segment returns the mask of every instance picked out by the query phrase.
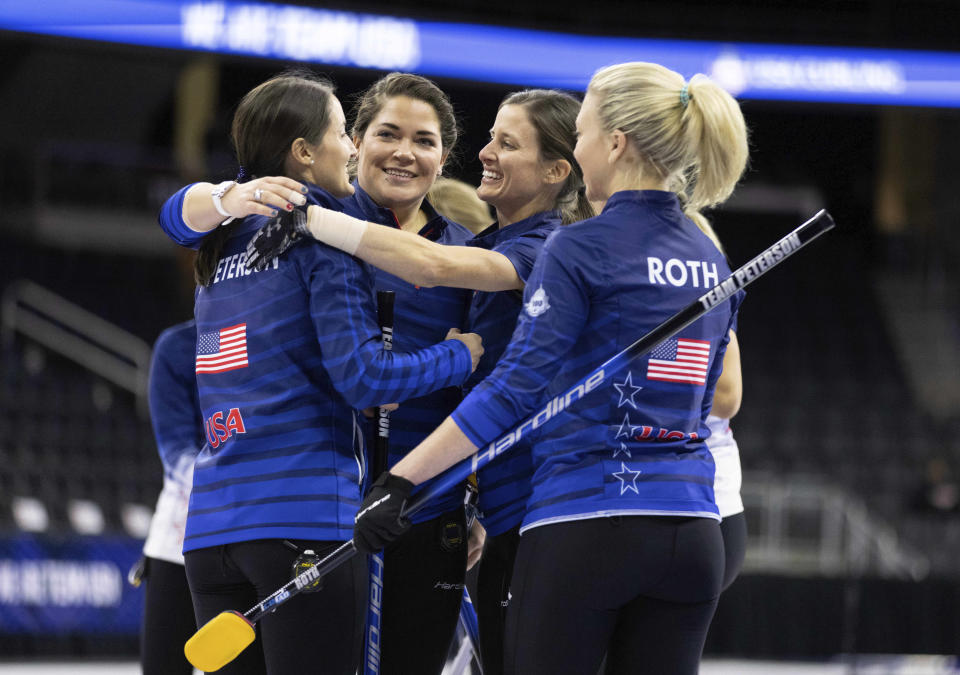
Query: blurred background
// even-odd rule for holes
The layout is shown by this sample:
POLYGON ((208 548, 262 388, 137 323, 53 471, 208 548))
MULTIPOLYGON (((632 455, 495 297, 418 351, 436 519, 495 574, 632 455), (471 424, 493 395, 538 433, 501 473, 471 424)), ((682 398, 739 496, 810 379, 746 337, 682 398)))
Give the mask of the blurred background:
POLYGON ((746 396, 732 427, 740 444, 750 538, 745 571, 720 602, 707 647, 707 657, 853 664, 864 672, 914 672, 903 654, 956 655, 960 646, 960 223, 960 4, 952 0, 715 1, 544 3, 516 0, 259 4, 200 0, 4 0, 0 5, 0 286, 2 301, 0 408, 0 657, 10 660, 136 658, 142 592, 126 584, 126 569, 136 560, 163 477, 143 400, 151 345, 163 328, 192 316, 192 252, 174 246, 160 231, 155 216, 163 200, 188 181, 230 179, 237 173, 227 135, 234 106, 245 91, 291 64, 305 64, 333 78, 344 103, 386 71, 407 69, 434 78, 454 101, 465 134, 445 173, 477 185, 481 169, 477 156, 503 96, 527 85, 582 90, 596 67, 626 60, 658 61, 688 76, 705 71, 739 97, 751 131, 752 164, 733 200, 711 217, 735 267, 824 207, 839 227, 750 289, 739 322, 746 396))

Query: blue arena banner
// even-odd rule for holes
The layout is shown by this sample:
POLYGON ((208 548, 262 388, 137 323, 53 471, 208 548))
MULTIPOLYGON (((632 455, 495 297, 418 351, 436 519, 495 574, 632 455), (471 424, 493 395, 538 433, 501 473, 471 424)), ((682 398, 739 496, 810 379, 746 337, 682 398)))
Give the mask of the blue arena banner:
POLYGON ((407 18, 318 9, 292 5, 212 0, 5 0, 0 3, 0 29, 20 32, 157 47, 203 51, 380 70, 404 70, 423 74, 521 86, 558 87, 582 91, 596 69, 614 63, 640 60, 661 63, 687 76, 700 72, 708 74, 737 97, 746 99, 950 107, 960 107, 960 53, 873 49, 599 37, 481 25, 420 21, 407 18))
POLYGON ((83 536, 58 537, 20 534, 0 537, 0 634, 138 635, 143 607, 143 590, 131 587, 126 580, 127 571, 140 556, 143 542, 129 537, 83 536))

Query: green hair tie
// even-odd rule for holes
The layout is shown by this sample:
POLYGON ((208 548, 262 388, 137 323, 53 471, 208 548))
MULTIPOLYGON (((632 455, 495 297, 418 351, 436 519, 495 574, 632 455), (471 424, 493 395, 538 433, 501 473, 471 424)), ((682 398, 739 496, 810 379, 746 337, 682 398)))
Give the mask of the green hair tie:
POLYGON ((681 104, 684 109, 688 106, 688 104, 691 99, 688 89, 689 83, 685 82, 683 86, 680 91, 680 100, 681 104))

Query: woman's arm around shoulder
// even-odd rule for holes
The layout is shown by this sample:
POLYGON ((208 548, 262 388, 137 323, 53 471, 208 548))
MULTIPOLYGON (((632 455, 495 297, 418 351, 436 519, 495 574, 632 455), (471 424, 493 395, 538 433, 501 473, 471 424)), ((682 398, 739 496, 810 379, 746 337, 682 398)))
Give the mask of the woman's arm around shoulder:
POLYGON ((425 287, 446 286, 484 291, 523 289, 523 284, 510 260, 502 254, 481 248, 438 244, 414 233, 363 221, 345 214, 311 205, 308 209, 307 227, 315 239, 353 255, 410 283, 425 287))
POLYGON ((275 216, 278 209, 290 210, 296 205, 305 205, 306 186, 289 178, 278 176, 260 178, 244 183, 228 181, 218 184, 203 182, 193 183, 182 188, 164 202, 158 217, 159 224, 166 234, 176 243, 196 249, 205 236, 221 225, 234 219, 254 215, 275 216))

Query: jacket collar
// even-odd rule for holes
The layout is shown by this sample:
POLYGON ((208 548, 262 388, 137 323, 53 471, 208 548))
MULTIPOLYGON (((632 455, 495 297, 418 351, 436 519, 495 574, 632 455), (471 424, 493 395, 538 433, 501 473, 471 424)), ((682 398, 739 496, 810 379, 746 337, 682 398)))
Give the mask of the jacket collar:
POLYGON ((658 190, 624 190, 615 193, 609 197, 605 204, 602 212, 605 213, 612 208, 625 204, 645 205, 651 207, 668 210, 675 210, 678 216, 683 214, 678 195, 674 192, 658 190))
POLYGON ((502 241, 525 234, 546 225, 560 225, 562 219, 559 211, 553 210, 538 213, 504 227, 500 228, 499 223, 495 222, 490 226, 479 233, 472 239, 466 242, 470 245, 491 249, 502 241))
MULTIPOLYGON (((366 218, 372 222, 388 226, 399 227, 399 223, 393 211, 376 203, 369 194, 364 191, 355 179, 353 183, 355 190, 352 198, 366 218)), ((424 199, 421 206, 427 217, 427 222, 420 230, 419 234, 431 240, 436 240, 442 235, 449 221, 437 212, 428 200, 424 199)))

